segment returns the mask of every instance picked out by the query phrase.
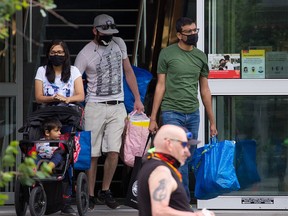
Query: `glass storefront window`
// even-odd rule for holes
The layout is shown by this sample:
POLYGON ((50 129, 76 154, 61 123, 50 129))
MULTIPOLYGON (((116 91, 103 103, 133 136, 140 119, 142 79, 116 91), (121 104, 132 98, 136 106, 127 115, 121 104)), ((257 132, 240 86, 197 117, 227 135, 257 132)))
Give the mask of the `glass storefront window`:
POLYGON ((235 140, 239 143, 238 148, 236 143, 236 155, 235 159, 236 171, 242 164, 237 164, 241 159, 244 152, 246 162, 250 163, 250 170, 245 173, 245 179, 242 178, 243 187, 239 191, 228 194, 231 195, 243 195, 247 196, 268 195, 288 195, 288 172, 287 168, 288 160, 288 108, 288 100, 287 96, 214 96, 216 99, 216 116, 218 133, 218 140, 226 139, 235 140), (254 182, 247 182, 249 175, 254 178, 254 182))
MULTIPOLYGON (((288 1, 284 0, 261 0, 257 1, 245 0, 232 0, 228 1, 222 0, 206 0, 205 5, 206 10, 205 17, 206 26, 205 43, 205 52, 211 54, 240 54, 242 50, 263 50, 266 54, 265 62, 261 67, 255 63, 255 68, 260 71, 257 77, 252 69, 248 76, 244 68, 241 68, 242 78, 261 78, 272 79, 276 78, 283 79, 288 79, 288 1)), ((249 65, 253 69, 253 65, 249 65)), ((254 59, 259 60, 259 58, 254 59)))

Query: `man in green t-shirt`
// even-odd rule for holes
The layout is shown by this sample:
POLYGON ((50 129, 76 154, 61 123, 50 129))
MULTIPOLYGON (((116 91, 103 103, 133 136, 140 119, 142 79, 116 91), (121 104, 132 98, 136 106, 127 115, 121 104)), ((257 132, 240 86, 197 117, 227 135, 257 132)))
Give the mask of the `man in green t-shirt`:
MULTIPOLYGON (((210 135, 213 136, 217 134, 217 131, 212 110, 211 93, 208 84, 208 78, 209 70, 207 62, 207 56, 200 50, 195 47, 198 40, 198 34, 199 30, 196 25, 196 22, 191 19, 186 17, 182 17, 177 20, 176 25, 177 36, 179 40, 178 43, 173 44, 162 50, 159 57, 157 70, 158 78, 154 98, 150 122, 149 129, 151 132, 155 132, 158 128, 156 117, 161 104, 162 120, 164 124, 172 124, 184 127, 193 134, 193 139, 197 139, 200 119, 198 95, 198 82, 200 91, 201 98, 206 110, 208 118, 210 122, 210 135)), ((181 167, 179 169, 183 177, 183 183, 189 200, 190 202, 189 177, 189 173, 188 169, 189 157, 185 164, 181 167)), ((194 148, 190 148, 191 155, 193 155, 194 148)))

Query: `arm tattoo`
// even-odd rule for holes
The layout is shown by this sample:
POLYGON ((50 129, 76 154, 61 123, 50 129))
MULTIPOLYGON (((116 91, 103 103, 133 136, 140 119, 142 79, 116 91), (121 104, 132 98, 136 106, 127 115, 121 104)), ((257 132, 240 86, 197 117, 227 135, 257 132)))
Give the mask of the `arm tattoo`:
POLYGON ((166 187, 166 183, 165 179, 161 179, 159 182, 159 186, 154 190, 153 195, 153 199, 156 201, 161 201, 165 199, 167 195, 166 187))

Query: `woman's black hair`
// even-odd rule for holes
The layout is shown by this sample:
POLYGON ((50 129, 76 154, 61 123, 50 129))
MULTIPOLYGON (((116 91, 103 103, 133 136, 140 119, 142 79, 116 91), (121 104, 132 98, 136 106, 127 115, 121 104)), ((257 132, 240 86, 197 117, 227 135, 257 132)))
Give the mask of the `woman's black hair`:
POLYGON ((60 40, 53 40, 48 46, 46 52, 46 57, 47 61, 46 66, 46 74, 45 74, 47 78, 50 83, 54 83, 55 79, 55 72, 52 64, 50 60, 50 52, 53 48, 54 46, 58 45, 62 46, 63 49, 65 53, 65 59, 62 65, 61 80, 62 82, 67 83, 71 75, 71 71, 70 54, 67 45, 64 41, 60 40))

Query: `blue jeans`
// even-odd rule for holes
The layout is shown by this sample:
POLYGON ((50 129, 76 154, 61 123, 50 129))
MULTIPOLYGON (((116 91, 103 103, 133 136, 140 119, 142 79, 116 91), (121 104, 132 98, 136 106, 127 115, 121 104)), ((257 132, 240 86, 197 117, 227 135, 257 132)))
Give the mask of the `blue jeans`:
MULTIPOLYGON (((162 120, 164 125, 166 124, 170 124, 185 127, 188 131, 192 132, 192 138, 194 139, 198 139, 198 135, 200 119, 200 113, 198 108, 195 112, 187 114, 171 111, 163 111, 162 114, 162 120)), ((189 181, 189 165, 192 159, 192 156, 196 147, 192 146, 190 149, 191 156, 187 159, 184 165, 179 168, 179 170, 182 175, 182 182, 184 187, 187 194, 188 199, 189 203, 191 198, 190 196, 189 181)))

